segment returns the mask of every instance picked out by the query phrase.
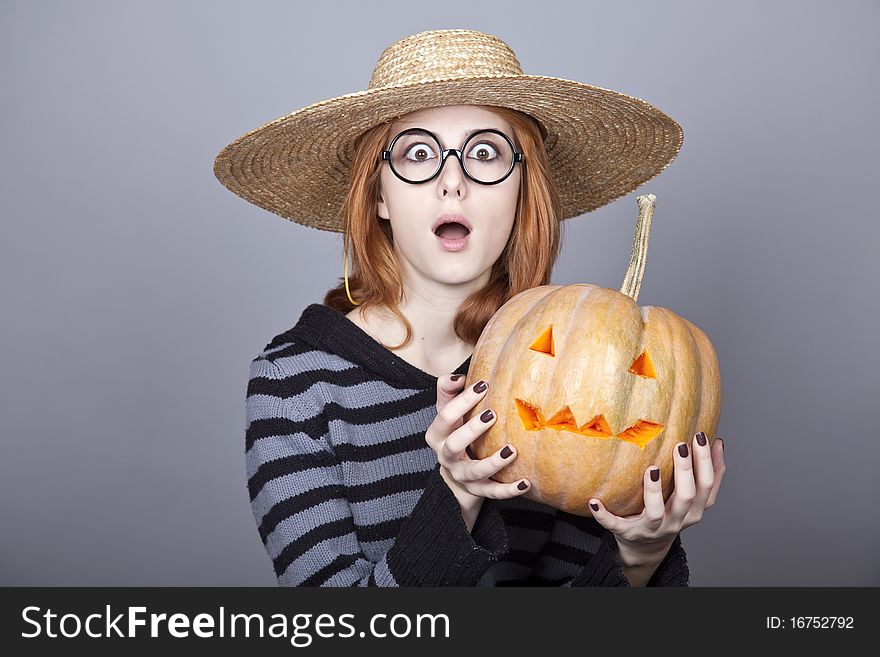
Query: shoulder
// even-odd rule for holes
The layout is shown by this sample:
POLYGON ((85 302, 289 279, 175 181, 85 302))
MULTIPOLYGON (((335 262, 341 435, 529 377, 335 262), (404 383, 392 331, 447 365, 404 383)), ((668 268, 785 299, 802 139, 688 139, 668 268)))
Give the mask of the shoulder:
POLYGON ((335 369, 347 366, 339 363, 339 357, 315 347, 288 330, 272 337, 251 361, 247 391, 247 398, 269 399, 268 403, 277 405, 281 413, 288 417, 313 418, 321 414, 330 399, 326 385, 333 382, 335 369))
POLYGON ((372 309, 367 313, 361 307, 357 307, 342 316, 368 336, 380 344, 400 342, 404 338, 405 332, 402 327, 398 324, 397 319, 380 310, 372 309))
POLYGON ((335 332, 332 323, 339 321, 335 314, 345 317, 337 311, 332 311, 319 304, 312 304, 305 308, 296 324, 273 336, 256 356, 254 362, 263 361, 275 371, 277 376, 288 377, 310 372, 319 373, 353 367, 354 363, 334 352, 325 340, 315 339, 323 334, 335 332))
MULTIPOLYGON (((356 385, 373 376, 360 365, 334 348, 335 341, 321 338, 334 331, 330 327, 320 324, 320 319, 339 320, 331 313, 313 304, 305 309, 297 323, 270 338, 251 362, 249 392, 262 391, 308 409, 309 413, 315 413, 350 389, 358 389, 356 385)), ((339 318, 345 317, 339 312, 339 318)))
POLYGON ((272 338, 251 362, 252 371, 269 372, 269 376, 278 379, 304 378, 325 379, 332 377, 332 373, 355 367, 354 363, 336 354, 311 344, 288 330, 272 338))

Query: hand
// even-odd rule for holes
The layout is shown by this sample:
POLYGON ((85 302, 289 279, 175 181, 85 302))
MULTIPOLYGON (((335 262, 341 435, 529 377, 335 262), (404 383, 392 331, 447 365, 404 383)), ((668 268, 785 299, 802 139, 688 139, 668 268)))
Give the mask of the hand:
POLYGON ((497 417, 494 413, 488 421, 483 420, 485 413, 464 423, 463 416, 485 396, 488 385, 481 381, 485 386, 479 393, 471 385, 464 389, 465 377, 461 374, 455 381, 449 374, 438 378, 437 389, 437 415, 426 431, 426 442, 436 452, 442 476, 462 503, 470 496, 475 500, 485 498, 502 499, 514 497, 524 493, 530 484, 525 480, 505 484, 494 481, 489 478, 514 460, 517 455, 515 448, 508 446, 481 460, 472 459, 466 452, 468 446, 496 422, 497 417), (526 481, 526 487, 518 488, 522 481, 526 481))
POLYGON ((591 508, 597 521, 614 534, 621 551, 621 560, 630 564, 640 564, 665 555, 678 533, 701 519, 705 510, 714 505, 722 478, 726 469, 723 452, 723 442, 719 437, 710 445, 702 431, 695 436, 690 449, 684 441, 674 446, 674 492, 664 505, 658 466, 650 466, 643 475, 645 508, 640 515, 621 517, 609 513, 599 499, 590 500, 591 508), (656 468, 657 481, 652 480, 650 472, 656 468))

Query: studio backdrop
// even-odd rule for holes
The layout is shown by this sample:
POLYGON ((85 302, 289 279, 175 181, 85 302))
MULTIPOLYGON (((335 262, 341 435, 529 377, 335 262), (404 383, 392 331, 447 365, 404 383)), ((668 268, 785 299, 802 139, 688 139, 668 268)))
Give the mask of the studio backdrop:
POLYGON ((662 174, 624 197, 567 223, 554 284, 587 282, 619 290, 628 262, 639 193, 656 195, 651 245, 638 304, 665 307, 702 328, 717 350, 724 399, 717 435, 724 437, 727 471, 715 506, 682 536, 694 586, 879 585, 880 549, 877 337, 880 224, 875 217, 880 92, 876 84, 878 3, 874 2, 649 2, 371 2, 6 2, 0 8, 0 144, 0 536, 0 585, 48 586, 277 585, 249 505, 245 464, 245 400, 249 364, 272 337, 291 327, 308 304, 318 303, 343 275, 342 236, 286 221, 226 191, 211 171, 215 154, 238 134, 308 104, 365 88, 381 50, 401 37, 427 29, 469 28, 496 35, 515 49, 524 71, 584 82, 643 98, 676 119, 685 131, 681 152, 662 174))

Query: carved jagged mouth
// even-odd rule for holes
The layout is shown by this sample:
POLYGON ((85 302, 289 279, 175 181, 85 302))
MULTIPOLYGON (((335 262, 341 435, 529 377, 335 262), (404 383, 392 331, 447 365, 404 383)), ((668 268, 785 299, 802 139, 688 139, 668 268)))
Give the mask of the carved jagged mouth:
POLYGON ((584 436, 599 438, 616 438, 620 440, 633 443, 642 448, 662 432, 664 425, 642 419, 619 434, 614 434, 602 414, 597 415, 591 420, 578 427, 568 405, 546 421, 538 409, 523 400, 516 399, 517 412, 526 430, 552 429, 580 434, 584 436))

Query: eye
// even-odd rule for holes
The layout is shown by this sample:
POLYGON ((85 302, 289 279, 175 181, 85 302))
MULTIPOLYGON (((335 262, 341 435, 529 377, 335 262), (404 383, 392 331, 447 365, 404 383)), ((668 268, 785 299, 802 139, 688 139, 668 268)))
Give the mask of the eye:
POLYGON ((656 371, 649 355, 647 351, 644 351, 637 357, 630 367, 628 371, 647 378, 652 378, 656 379, 656 371))
POLYGON ((435 155, 431 146, 424 143, 417 143, 408 147, 405 156, 408 159, 417 162, 422 162, 429 159, 435 155))
POLYGON ((528 347, 533 350, 555 356, 554 339, 553 341, 552 325, 547 327, 541 335, 528 347))
POLYGON ((482 161, 491 161, 497 157, 498 153, 495 147, 491 143, 483 142, 475 145, 468 154, 469 158, 472 154, 476 153, 475 159, 482 161))

